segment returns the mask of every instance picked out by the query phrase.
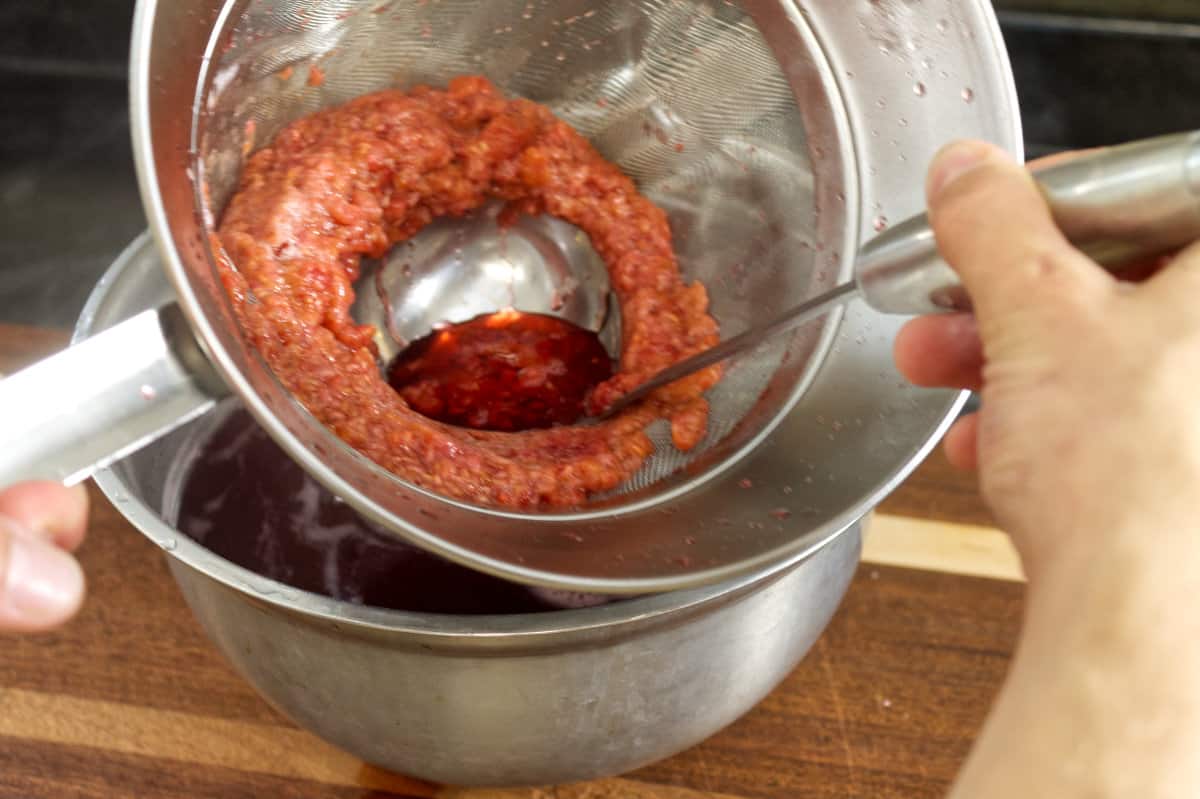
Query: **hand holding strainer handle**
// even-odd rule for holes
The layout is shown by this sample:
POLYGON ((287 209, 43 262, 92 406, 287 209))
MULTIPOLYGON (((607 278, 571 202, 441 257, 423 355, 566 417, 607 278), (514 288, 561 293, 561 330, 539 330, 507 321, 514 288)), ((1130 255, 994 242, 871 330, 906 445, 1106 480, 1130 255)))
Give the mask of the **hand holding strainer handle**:
MULTIPOLYGON (((1035 174, 1060 229, 1075 246, 1114 273, 1135 263, 1177 250, 1200 239, 1200 131, 1129 143, 1087 154, 1037 170, 1035 174)), ((857 263, 857 284, 864 299, 877 311, 900 314, 921 314, 970 307, 956 273, 940 258, 927 218, 923 214, 899 224, 866 244, 857 263)))

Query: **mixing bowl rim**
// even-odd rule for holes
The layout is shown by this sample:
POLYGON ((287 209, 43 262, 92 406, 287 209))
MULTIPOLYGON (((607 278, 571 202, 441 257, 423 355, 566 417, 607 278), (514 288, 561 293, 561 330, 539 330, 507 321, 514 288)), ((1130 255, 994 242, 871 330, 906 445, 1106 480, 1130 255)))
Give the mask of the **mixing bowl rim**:
MULTIPOLYGON (((353 604, 293 587, 255 573, 215 553, 174 528, 137 496, 120 474, 120 462, 95 474, 95 483, 116 508, 141 534, 164 550, 166 556, 247 597, 304 617, 353 626, 363 629, 438 638, 500 638, 540 639, 600 631, 627 630, 694 612, 715 603, 730 600, 772 581, 802 562, 854 527, 859 518, 849 519, 844 526, 788 559, 728 580, 697 588, 628 598, 602 606, 535 613, 479 615, 439 614, 395 610, 353 604)), ((115 282, 141 259, 155 258, 154 237, 146 230, 132 241, 109 267, 90 293, 72 335, 73 344, 89 336, 115 282)), ((154 274, 166 279, 157 268, 154 274)))

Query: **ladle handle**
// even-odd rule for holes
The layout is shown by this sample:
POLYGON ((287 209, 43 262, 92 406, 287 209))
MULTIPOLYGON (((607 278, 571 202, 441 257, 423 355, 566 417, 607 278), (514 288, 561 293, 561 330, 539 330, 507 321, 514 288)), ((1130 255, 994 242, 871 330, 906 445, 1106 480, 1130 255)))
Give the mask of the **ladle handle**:
POLYGON ((69 485, 85 479, 97 469, 131 453, 208 410, 227 391, 194 340, 190 329, 177 305, 143 312, 24 370, 0 380, 0 487, 26 479, 54 480, 69 485))
MULTIPOLYGON (((1200 239, 1200 130, 1131 143, 1084 155, 1035 171, 1035 178, 1042 189, 1058 226, 1074 245, 1114 273, 1139 262, 1174 251, 1200 239)), ((884 313, 917 314, 969 308, 969 302, 956 274, 940 257, 925 214, 899 224, 868 243, 859 255, 856 278, 865 301, 884 313)))

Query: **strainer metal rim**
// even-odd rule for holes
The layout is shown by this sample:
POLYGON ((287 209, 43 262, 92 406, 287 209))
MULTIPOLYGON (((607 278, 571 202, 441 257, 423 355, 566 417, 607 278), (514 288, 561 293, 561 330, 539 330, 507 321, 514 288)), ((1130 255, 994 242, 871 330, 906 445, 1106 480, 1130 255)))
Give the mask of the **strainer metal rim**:
MULTIPOLYGON (((323 486, 346 499, 362 514, 388 528, 401 526, 409 539, 442 556, 501 577, 564 589, 603 593, 638 594, 672 590, 712 583, 748 573, 763 564, 780 560, 778 552, 765 553, 757 559, 722 568, 691 572, 679 578, 633 579, 564 579, 559 575, 487 557, 428 533, 425 529, 378 507, 354 485, 329 468, 312 451, 300 446, 285 447, 323 486)), ((511 521, 573 523, 612 519, 641 512, 709 486, 750 455, 793 411, 818 371, 823 355, 831 347, 844 311, 837 308, 826 317, 813 364, 789 393, 772 420, 759 433, 721 463, 670 489, 610 509, 602 505, 593 510, 524 512, 467 503, 430 491, 396 476, 355 451, 329 431, 322 428, 327 446, 337 447, 373 473, 410 491, 451 507, 511 521)), ((206 352, 223 378, 230 384, 259 424, 277 441, 288 441, 290 433, 223 351, 216 356, 206 346, 206 352)), ((212 326, 195 301, 191 286, 173 270, 167 270, 180 302, 199 329, 202 343, 214 339, 212 326)), ((852 159, 846 158, 847 217, 839 250, 845 254, 853 251, 858 223, 857 183, 852 178, 852 159)), ((216 64, 215 52, 219 43, 216 35, 210 37, 193 104, 193 113, 202 106, 205 87, 216 64)), ((853 138, 844 107, 832 97, 831 107, 839 141, 849 156, 853 138)), ((157 0, 144 0, 135 19, 134 50, 137 54, 142 37, 150 34, 140 11, 152 7, 157 0)), ((815 53, 822 53, 818 39, 803 16, 796 12, 793 19, 815 53)), ((234 0, 224 5, 212 28, 218 32, 241 3, 234 0)), ((812 531, 786 550, 808 552, 812 541, 825 538, 812 531)), ((191 168, 199 170, 195 122, 193 118, 191 168)), ((839 270, 844 278, 852 272, 850 259, 844 256, 839 270)), ((831 84, 835 77, 826 62, 817 65, 825 74, 831 84)), ((146 179, 141 187, 156 197, 158 189, 146 179)), ((135 124, 135 147, 149 145, 138 141, 142 128, 135 124)), ((166 218, 148 207, 152 222, 166 218)), ((173 261, 177 256, 160 248, 160 255, 173 261)), ((132 112, 144 118, 145 110, 135 105, 132 112)), ((201 208, 202 193, 196 188, 197 208, 201 208)), ((311 414, 292 399, 294 406, 311 418, 311 414)), ((143 74, 133 65, 134 82, 143 74)), ((139 88, 133 88, 134 97, 139 96, 139 88)))
MULTIPOLYGON (((649 578, 598 578, 573 576, 565 579, 560 575, 497 561, 427 534, 423 530, 369 506, 358 508, 367 516, 393 527, 399 520, 411 539, 425 548, 481 570, 512 579, 555 587, 601 593, 645 593, 679 589, 714 582, 753 571, 766 563, 792 562, 826 541, 876 503, 910 473, 944 433, 965 400, 964 393, 947 399, 938 423, 919 444, 906 450, 898 465, 855 505, 786 544, 724 567, 649 578)), ((219 341, 210 321, 200 311, 202 306, 185 278, 180 256, 170 243, 168 218, 155 179, 154 149, 149 139, 151 78, 145 62, 149 53, 157 0, 141 0, 135 16, 131 84, 134 146, 137 157, 139 181, 160 256, 175 268, 166 270, 180 301, 203 339, 219 341)), ((994 16, 986 10, 981 14, 997 58, 988 66, 1000 68, 987 76, 1004 89, 1000 104, 1008 104, 1016 133, 1010 141, 1020 143, 1020 124, 1015 112, 1015 91, 994 16)), ((251 412, 275 438, 286 437, 287 429, 254 391, 241 392, 251 412)), ((244 388, 245 382, 228 352, 208 352, 216 367, 231 384, 244 388)), ((321 481, 338 493, 352 497, 357 491, 335 475, 321 481)), ((833 85, 841 87, 841 75, 832 75, 833 85)), ((856 238, 851 228, 846 235, 856 238)))

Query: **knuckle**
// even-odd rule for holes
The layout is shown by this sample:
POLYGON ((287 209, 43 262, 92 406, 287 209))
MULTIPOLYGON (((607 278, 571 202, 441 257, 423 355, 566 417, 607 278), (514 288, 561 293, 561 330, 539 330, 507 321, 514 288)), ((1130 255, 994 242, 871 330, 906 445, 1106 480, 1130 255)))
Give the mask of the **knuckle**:
POLYGON ((1043 234, 1034 236, 1025 242, 1025 251, 1017 258, 1013 268, 1024 270, 1033 291, 1053 295, 1070 309, 1085 310, 1093 305, 1094 299, 1091 292, 1082 291, 1078 281, 1080 270, 1075 268, 1074 260, 1076 255, 1061 238, 1043 234))

